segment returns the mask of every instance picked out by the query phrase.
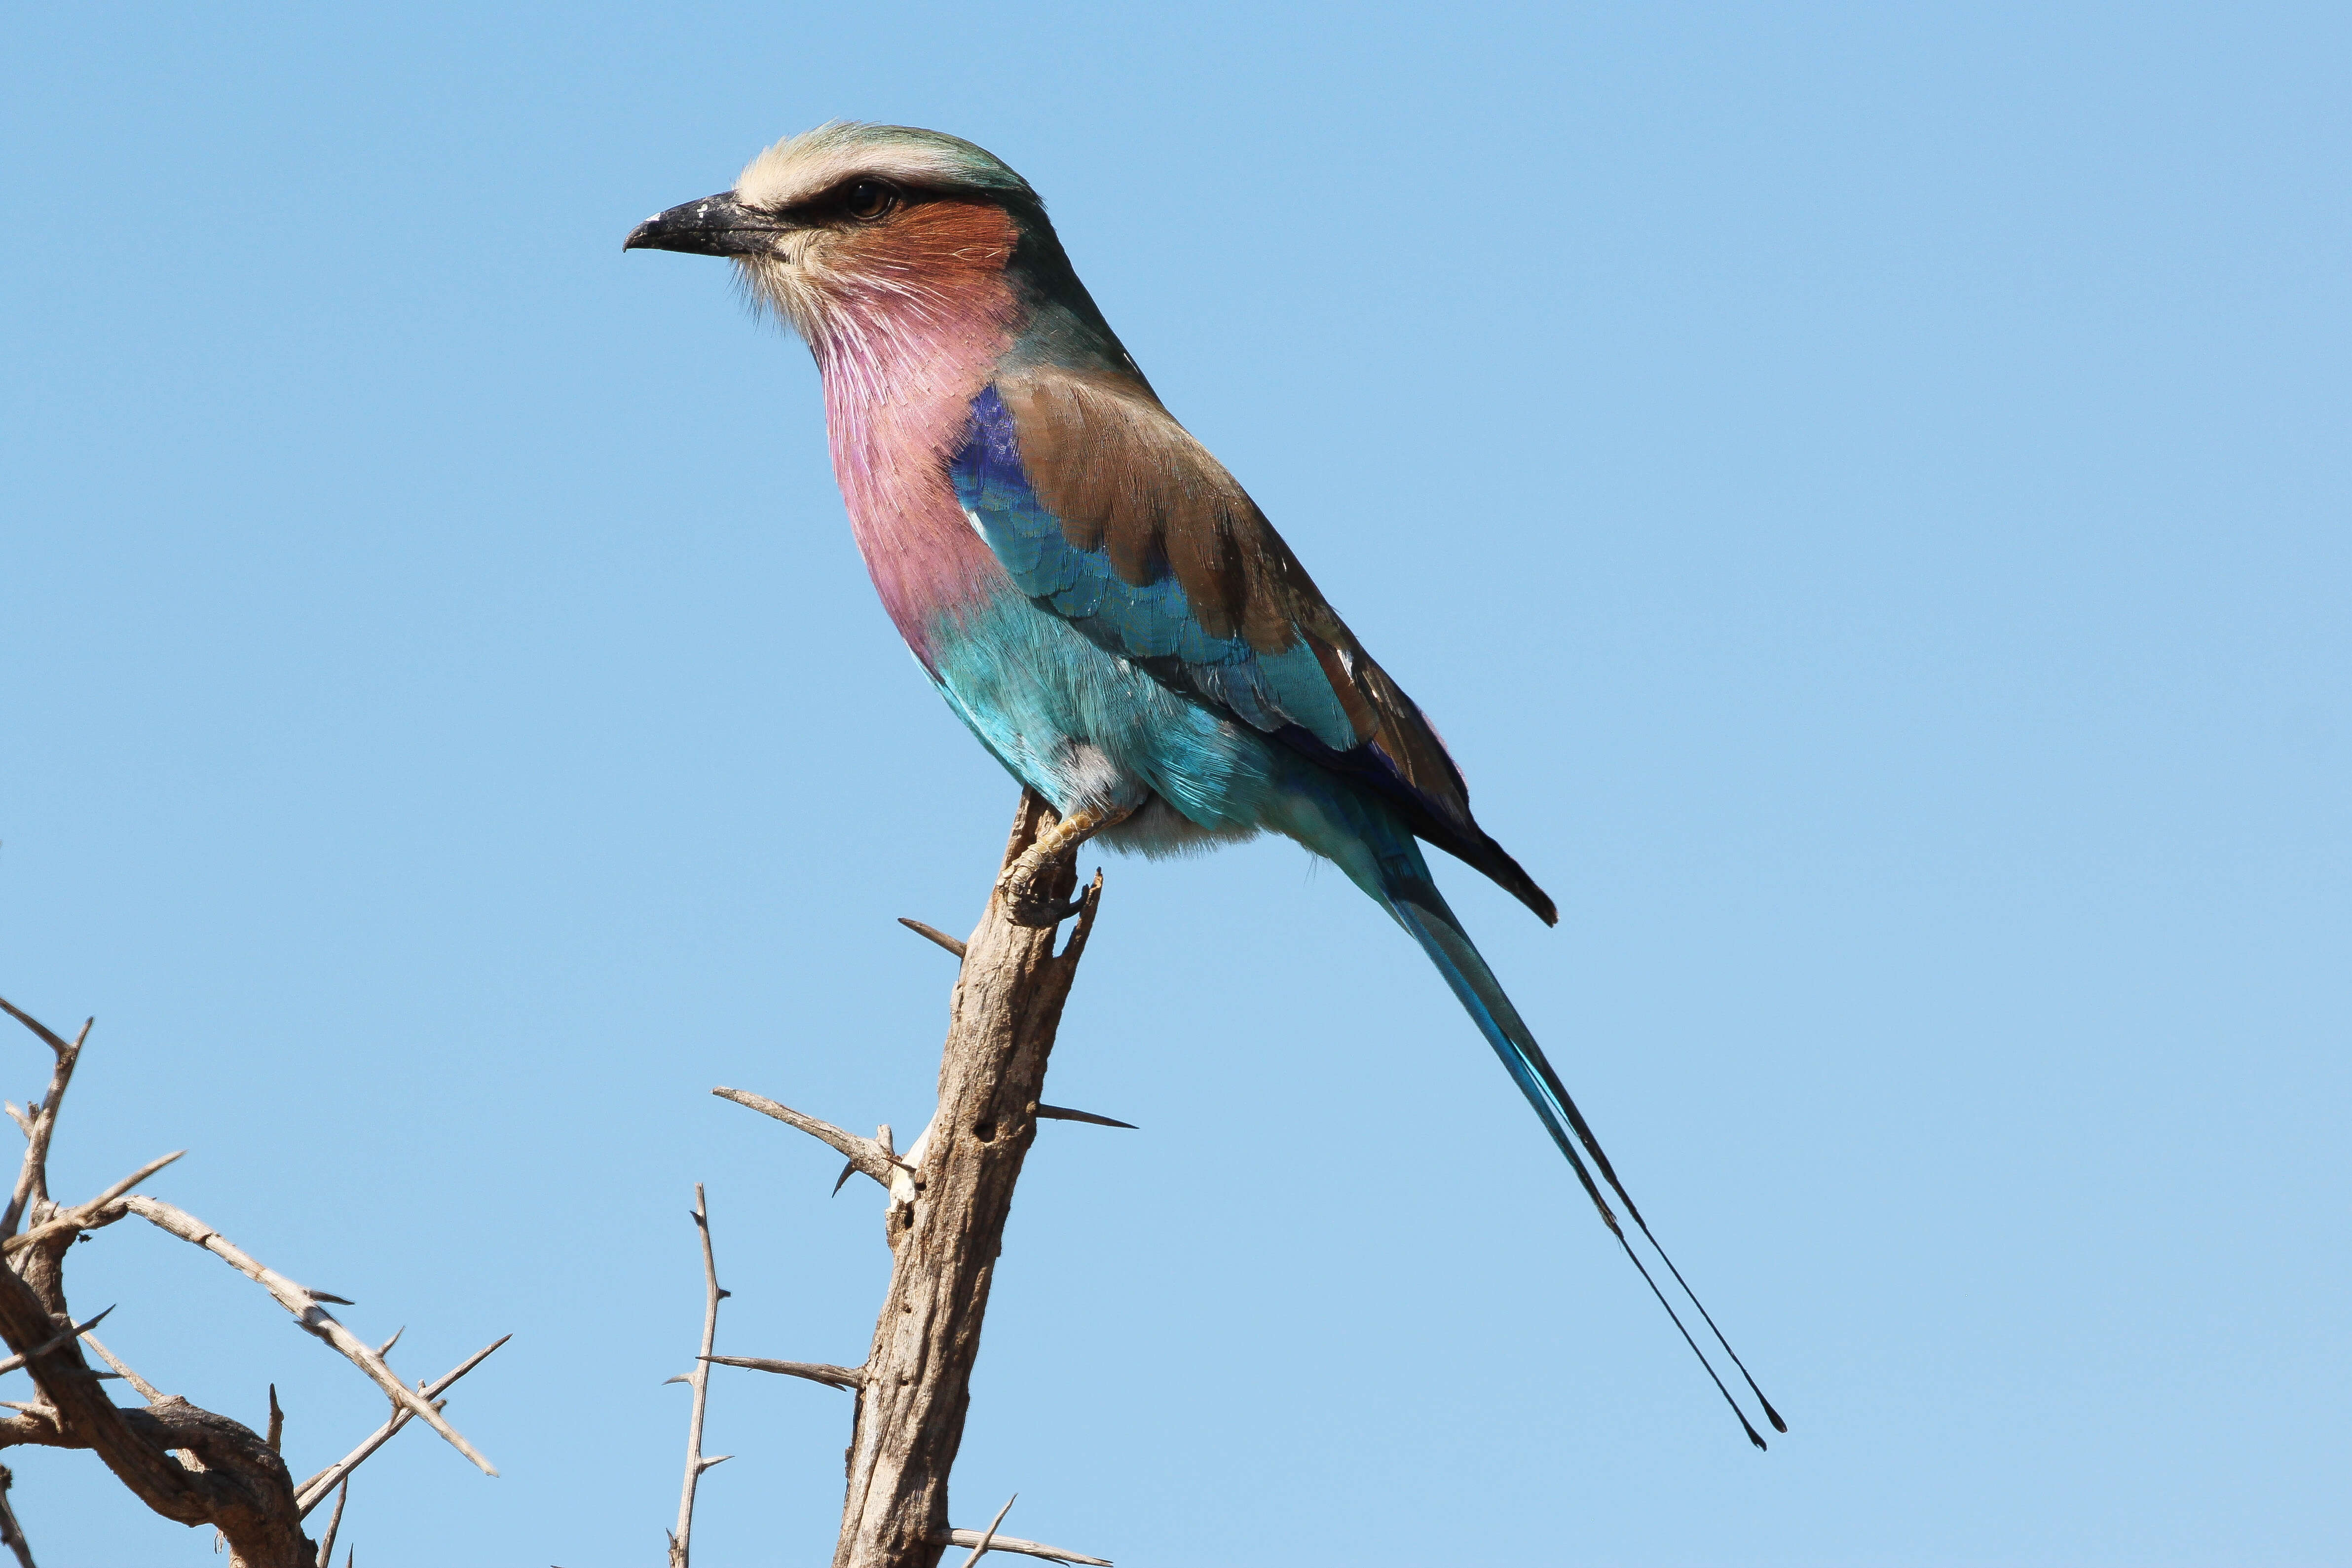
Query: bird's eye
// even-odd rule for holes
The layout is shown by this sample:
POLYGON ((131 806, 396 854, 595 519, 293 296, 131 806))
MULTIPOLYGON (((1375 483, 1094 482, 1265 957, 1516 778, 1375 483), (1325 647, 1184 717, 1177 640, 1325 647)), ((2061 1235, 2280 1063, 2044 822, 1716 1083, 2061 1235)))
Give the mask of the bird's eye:
POLYGON ((892 187, 881 182, 873 180, 859 180, 850 189, 845 205, 851 216, 862 221, 870 221, 885 215, 897 204, 898 195, 892 187))

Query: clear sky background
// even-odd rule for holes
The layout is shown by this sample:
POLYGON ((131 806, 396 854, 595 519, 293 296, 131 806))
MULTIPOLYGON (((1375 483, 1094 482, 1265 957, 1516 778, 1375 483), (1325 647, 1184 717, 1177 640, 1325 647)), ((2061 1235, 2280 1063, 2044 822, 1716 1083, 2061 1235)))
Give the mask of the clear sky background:
MULTIPOLYGON (((877 1196, 813 1142, 708 1094, 740 1084, 859 1129, 924 1121, 952 963, 891 920, 971 923, 1016 793, 920 679, 877 607, 841 517, 806 353, 744 311, 720 262, 618 248, 647 212, 722 188, 761 144, 836 115, 940 127, 995 150, 1044 191, 1082 275, 1171 405, 1236 472, 1455 748, 1487 826, 1561 901, 1553 931, 1450 861, 1439 872, 1662 1232, 1794 1426, 1765 1457, 1748 1449, 1443 984, 1367 900, 1280 842, 1170 866, 1110 860, 1107 905, 1055 1058, 1053 1098, 1142 1124, 1044 1131, 1014 1209, 953 1496, 961 1525, 1022 1494, 1005 1528, 1148 1568, 1206 1564, 2306 1564, 2352 1560, 2347 1022, 2352 1022, 2347 390, 2352 20, 2340 5, 1382 7, 16 5, 0 37, 5 612, 0 612, 0 993, 61 1026, 99 1017, 53 1166, 67 1198, 186 1144, 155 1188, 296 1278, 358 1300, 346 1319, 420 1378, 514 1331, 450 1407, 504 1479, 412 1431, 360 1474, 344 1533, 376 1563, 656 1563, 674 1507, 701 1289, 688 1202, 708 1183, 727 1303, 721 1352, 856 1363, 887 1277, 877 1196)), ((149 1379, 258 1426, 275 1379, 303 1475, 376 1424, 380 1396, 218 1261, 131 1221, 74 1252, 72 1298, 149 1379)), ((715 1384, 697 1558, 706 1567, 823 1561, 836 1523, 846 1396, 746 1372, 715 1384)), ((205 1563, 210 1538, 151 1517, 87 1454, 16 1450, 16 1503, 44 1563, 205 1563)), ((45 1081, 46 1053, 0 1037, 0 1089, 21 1103, 45 1081)))

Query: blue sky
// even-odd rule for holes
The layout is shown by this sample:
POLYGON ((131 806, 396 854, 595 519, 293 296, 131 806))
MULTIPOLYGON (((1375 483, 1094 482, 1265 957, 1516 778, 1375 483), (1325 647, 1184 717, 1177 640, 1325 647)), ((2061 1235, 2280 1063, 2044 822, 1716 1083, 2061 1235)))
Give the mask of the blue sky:
MULTIPOLYGON (((952 965, 891 920, 972 921, 1014 797, 896 643, 847 540, 805 353, 745 313, 719 263, 618 248, 646 213, 721 187, 761 143, 836 115, 948 129, 998 152, 1045 192, 1081 273, 1174 411, 1234 468, 1457 752, 1486 825, 1561 901, 1554 931, 1456 866, 1439 873, 1665 1237, 1795 1428, 1751 1453, 1435 975, 1346 882, 1279 843, 1167 866, 1118 861, 1053 1069, 1054 1097, 1143 1127, 1046 1129, 1029 1163, 991 1315, 954 1509, 1138 1567, 1197 1563, 2292 1564, 2347 1558, 2348 788, 2347 17, 2324 6, 1245 7, 11 7, 0 54, 5 509, 0 542, 0 994, 59 1025, 99 1016, 54 1165, 68 1196, 190 1145, 156 1187, 286 1273, 359 1300, 346 1318, 418 1378, 514 1330, 450 1408, 503 1479, 413 1432, 361 1472, 344 1533, 378 1563, 620 1564, 660 1560, 700 1306, 690 1186, 709 1184, 732 1353, 857 1361, 886 1272, 876 1205, 814 1144, 707 1094, 740 1084, 856 1128, 923 1121, 952 965)), ((257 1426, 275 1379, 299 1474, 337 1457, 380 1418, 378 1396, 215 1259, 125 1224, 75 1252, 72 1298, 151 1381, 257 1426)), ((710 1566, 818 1559, 837 1517, 844 1396, 747 1373, 715 1384, 697 1557, 710 1566)), ((146 1515, 88 1455, 16 1450, 16 1503, 43 1562, 205 1563, 210 1540, 146 1515)), ((0 1042, 0 1089, 22 1103, 46 1072, 33 1042, 0 1042)))

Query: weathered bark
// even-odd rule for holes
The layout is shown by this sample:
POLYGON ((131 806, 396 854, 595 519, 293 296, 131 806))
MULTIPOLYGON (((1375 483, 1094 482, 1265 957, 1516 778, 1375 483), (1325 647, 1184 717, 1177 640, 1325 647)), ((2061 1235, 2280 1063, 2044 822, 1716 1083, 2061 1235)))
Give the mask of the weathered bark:
MULTIPOLYGON (((212 1524, 226 1537, 231 1568, 315 1568, 324 1554, 307 1536, 302 1521, 325 1494, 412 1416, 425 1420, 488 1469, 439 1415, 438 1395, 499 1346, 494 1344, 422 1393, 411 1389, 383 1363, 392 1342, 373 1350, 326 1312, 321 1303, 342 1299, 314 1291, 260 1264, 194 1216, 131 1189, 180 1156, 157 1159, 80 1205, 63 1207, 49 1198, 46 1165, 62 1099, 89 1032, 69 1043, 2 999, 0 1010, 18 1019, 50 1047, 57 1060, 48 1094, 24 1112, 7 1107, 28 1145, 9 1204, 0 1211, 0 1339, 14 1355, 0 1359, 0 1368, 24 1366, 40 1398, 0 1421, 0 1448, 25 1444, 92 1450, 142 1503, 163 1517, 190 1526, 212 1524), (305 1330, 347 1355, 393 1396, 395 1418, 346 1459, 298 1489, 279 1453, 284 1421, 272 1385, 268 1436, 152 1387, 90 1333, 106 1313, 76 1324, 66 1303, 62 1264, 76 1242, 133 1214, 217 1255, 268 1289, 305 1330), (117 1406, 82 1353, 86 1343, 146 1399, 145 1408, 117 1406)), ((0 1498, 0 1539, 24 1565, 32 1560, 13 1516, 0 1498)))
MULTIPOLYGON (((1048 1057, 1099 899, 1099 877, 1086 895, 1066 951, 1055 953, 1055 931, 1013 924, 995 894, 965 946, 940 1066, 937 1112, 913 1173, 898 1172, 885 1224, 895 1266, 863 1373, 835 1568, 934 1568, 950 1536, 948 1479, 960 1445, 988 1298, 1016 1182, 1035 1131, 1048 1057)), ((1004 858, 1007 867, 1057 819, 1041 798, 1024 792, 1004 858)), ((1075 848, 1056 860, 1036 888, 1044 897, 1066 901, 1075 885, 1075 848)))
MULTIPOLYGON (((248 1428, 172 1396, 144 1410, 115 1407, 83 1360, 79 1341, 71 1340, 31 1359, 29 1368, 57 1416, 53 1425, 20 1416, 26 1429, 5 1434, 6 1439, 92 1448, 133 1494, 157 1513, 184 1524, 214 1524, 226 1537, 235 1568, 313 1568, 318 1550, 304 1534, 290 1478, 279 1456, 248 1428), (171 1448, 192 1454, 205 1468, 193 1470, 172 1458, 171 1448)), ((11 1270, 0 1267, 0 1336, 18 1353, 32 1352, 69 1324, 47 1313, 32 1289, 11 1270)))

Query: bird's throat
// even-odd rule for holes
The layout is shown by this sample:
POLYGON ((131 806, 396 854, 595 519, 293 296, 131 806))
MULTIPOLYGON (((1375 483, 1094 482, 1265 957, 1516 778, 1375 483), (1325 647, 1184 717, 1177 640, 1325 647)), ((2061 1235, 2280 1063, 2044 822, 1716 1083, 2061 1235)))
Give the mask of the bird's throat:
POLYGON ((990 381, 1015 334, 1014 299, 1000 273, 948 290, 926 289, 919 299, 861 289, 859 298, 838 300, 812 343, 823 376, 831 455, 857 544, 887 610, 918 658, 930 665, 930 629, 940 618, 1003 586, 1004 574, 963 518, 947 474, 947 462, 965 438, 972 399, 990 381))

